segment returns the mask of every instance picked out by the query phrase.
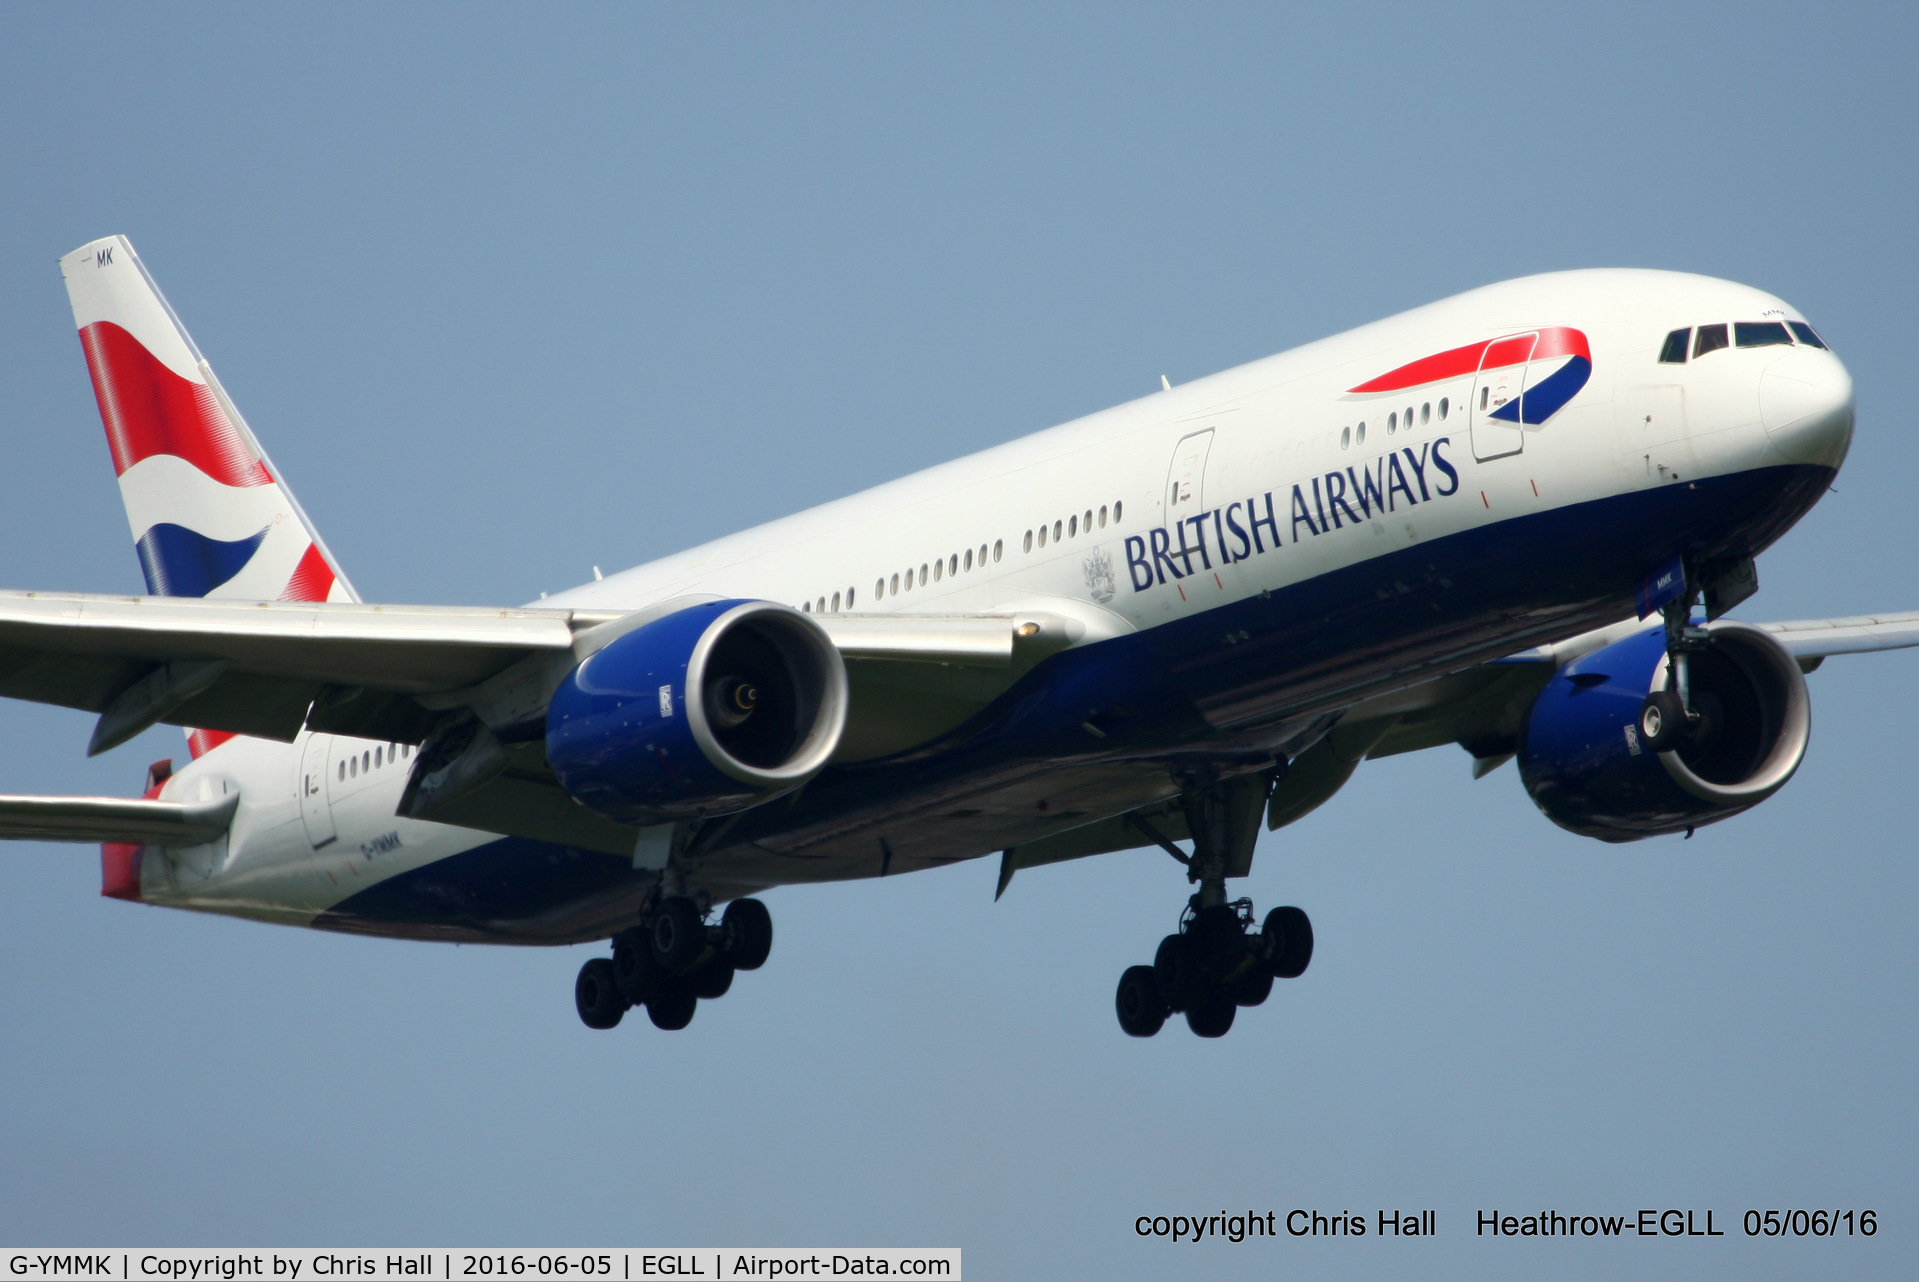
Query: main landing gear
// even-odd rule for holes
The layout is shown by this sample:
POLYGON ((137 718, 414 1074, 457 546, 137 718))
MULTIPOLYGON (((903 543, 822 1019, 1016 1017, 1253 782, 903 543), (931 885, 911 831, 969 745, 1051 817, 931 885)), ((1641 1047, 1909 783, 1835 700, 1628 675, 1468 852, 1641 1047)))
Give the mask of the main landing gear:
POLYGON ((690 1024, 700 999, 721 998, 730 988, 736 971, 757 969, 766 962, 772 942, 771 916, 761 901, 744 897, 729 903, 717 924, 708 923, 700 907, 691 898, 678 896, 662 899, 640 924, 613 937, 613 958, 594 958, 583 965, 575 984, 576 1008, 583 1023, 598 1030, 615 1027, 630 1007, 644 1006, 655 1027, 676 1031, 690 1024))
POLYGON ((1221 1037, 1232 1028, 1237 1008, 1258 1006, 1266 1000, 1276 978, 1296 978, 1308 968, 1314 947, 1311 923, 1305 911, 1291 906, 1274 908, 1257 928, 1250 898, 1200 908, 1196 893, 1182 917, 1179 931, 1161 941, 1152 965, 1136 965, 1123 972, 1115 998, 1121 1030, 1138 1038, 1157 1034, 1170 1014, 1184 1013, 1190 1030, 1202 1037, 1221 1037))
POLYGON ((1263 1004, 1276 978, 1294 979, 1306 971, 1313 953, 1313 932, 1307 913, 1296 907, 1276 907, 1257 925, 1251 899, 1226 900, 1225 878, 1249 874, 1253 847, 1270 784, 1270 776, 1246 776, 1185 792, 1180 801, 1195 848, 1189 857, 1150 822, 1134 815, 1133 826, 1188 867, 1188 880, 1199 884, 1181 917, 1179 931, 1162 940, 1152 964, 1129 967, 1120 978, 1115 1005, 1122 1030, 1135 1037, 1153 1037, 1172 1013, 1184 1013, 1190 1030, 1201 1037, 1220 1037, 1232 1028, 1237 1008, 1263 1004))

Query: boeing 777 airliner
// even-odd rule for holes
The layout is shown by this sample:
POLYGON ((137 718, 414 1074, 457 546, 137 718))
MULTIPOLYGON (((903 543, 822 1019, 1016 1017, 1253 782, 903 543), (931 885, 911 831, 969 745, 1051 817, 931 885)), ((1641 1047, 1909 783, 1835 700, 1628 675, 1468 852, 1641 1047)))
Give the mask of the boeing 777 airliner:
POLYGON ((1297 906, 1258 915, 1227 883, 1249 873, 1258 829, 1297 821, 1344 785, 1362 759, 1458 743, 1480 776, 1513 758, 1531 800, 1560 827, 1610 842, 1681 832, 1742 813, 1786 784, 1808 748, 1808 673, 1827 655, 1919 644, 1919 613, 1756 625, 1725 617, 1757 589, 1754 560, 1825 494, 1850 445, 1854 404, 1848 372, 1802 315, 1775 296, 1727 281, 1654 270, 1575 270, 1494 284, 1153 395, 517 608, 364 604, 126 239, 112 236, 60 260, 149 596, 0 592, 0 694, 95 712, 94 754, 161 722, 189 727, 190 762, 152 766, 143 798, 0 797, 0 837, 100 842, 106 896, 346 932, 465 942, 611 945, 580 970, 574 1000, 587 1026, 609 1029, 633 1006, 672 1030, 769 956, 772 919, 755 893, 786 884, 893 875, 998 853, 1000 891, 1021 868, 1144 846, 1165 849, 1193 888, 1152 960, 1124 972, 1115 1003, 1125 1032, 1150 1037, 1173 1012, 1214 1037, 1312 959, 1312 925, 1297 906))

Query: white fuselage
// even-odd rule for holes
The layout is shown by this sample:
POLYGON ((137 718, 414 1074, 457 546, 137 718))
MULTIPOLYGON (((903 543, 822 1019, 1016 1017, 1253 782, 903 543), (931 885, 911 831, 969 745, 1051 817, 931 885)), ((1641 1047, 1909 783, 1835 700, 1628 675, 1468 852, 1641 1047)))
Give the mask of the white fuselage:
MULTIPOLYGON (((1785 464, 1838 466, 1849 436, 1803 406, 1850 401, 1844 370, 1829 352, 1802 345, 1728 349, 1689 364, 1659 364, 1660 343, 1671 329, 1708 323, 1802 318, 1778 298, 1726 281, 1661 272, 1591 271, 1533 277, 1473 291, 1062 425, 561 593, 540 605, 629 610, 688 594, 771 599, 815 612, 916 613, 1046 610, 1084 623, 1085 643, 1157 627, 1420 544, 1531 514, 1729 473, 1785 464), (1478 369, 1378 394, 1350 390, 1412 361, 1507 334, 1552 326, 1576 328, 1591 345, 1591 379, 1542 425, 1493 421, 1492 411, 1517 391, 1478 369), (1333 474, 1375 478, 1378 493, 1328 508, 1333 474), (1248 539, 1246 522, 1266 516, 1270 493, 1274 523, 1248 539), (1183 571, 1168 578, 1153 531, 1183 571)), ((230 836, 210 846, 147 852, 141 875, 147 901, 299 924, 388 877, 498 839, 492 834, 394 817, 412 758, 389 744, 305 734, 292 744, 235 738, 180 769, 160 795, 183 800, 237 789, 242 797, 230 836)), ((1540 640, 1515 626, 1513 649, 1540 640)))

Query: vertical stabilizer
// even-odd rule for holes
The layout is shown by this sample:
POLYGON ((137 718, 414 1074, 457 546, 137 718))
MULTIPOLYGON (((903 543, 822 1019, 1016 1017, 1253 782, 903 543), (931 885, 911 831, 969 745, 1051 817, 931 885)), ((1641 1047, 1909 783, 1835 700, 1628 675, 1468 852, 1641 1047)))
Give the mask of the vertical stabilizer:
POLYGON ((153 595, 265 600, 355 600, 359 599, 125 238, 117 235, 82 246, 60 260, 147 588, 153 595))

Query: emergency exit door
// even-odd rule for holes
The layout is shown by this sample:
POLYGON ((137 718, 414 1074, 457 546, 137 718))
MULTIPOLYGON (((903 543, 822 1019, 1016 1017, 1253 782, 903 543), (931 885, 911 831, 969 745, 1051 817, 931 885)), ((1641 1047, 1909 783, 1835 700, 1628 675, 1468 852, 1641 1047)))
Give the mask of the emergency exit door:
POLYGON ((1495 340, 1483 351, 1469 407, 1472 445, 1475 459, 1479 461, 1520 453, 1524 446, 1523 399, 1530 359, 1539 337, 1535 332, 1495 340))
POLYGON ((335 841, 336 833, 331 812, 327 773, 329 750, 333 735, 309 733, 304 746, 299 786, 302 818, 311 845, 316 849, 335 841))
POLYGON ((1204 511, 1203 483, 1208 457, 1214 434, 1213 429, 1208 428, 1185 436, 1178 442, 1170 465, 1166 491, 1164 523, 1170 528, 1188 515, 1204 511))

